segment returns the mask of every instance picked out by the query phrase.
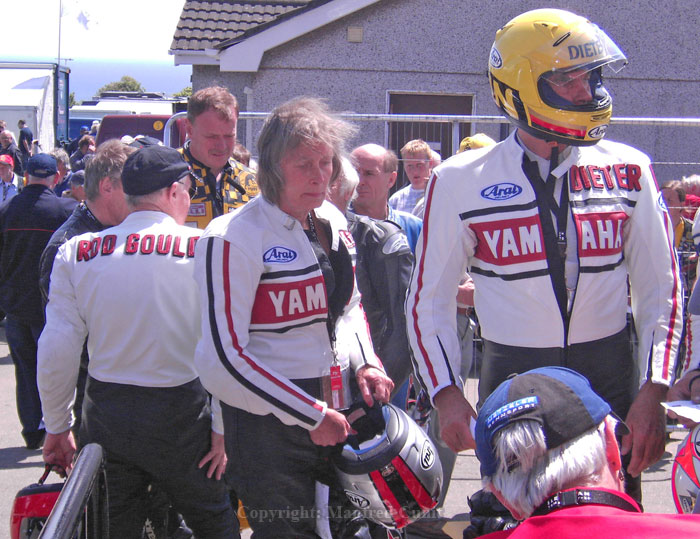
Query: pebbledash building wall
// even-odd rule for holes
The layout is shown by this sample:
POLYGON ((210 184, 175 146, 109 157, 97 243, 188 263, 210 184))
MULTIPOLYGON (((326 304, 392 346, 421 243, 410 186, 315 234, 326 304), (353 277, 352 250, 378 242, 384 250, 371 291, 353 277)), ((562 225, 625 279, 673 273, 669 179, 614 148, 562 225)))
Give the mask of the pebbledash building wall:
MULTIPOLYGON (((192 64, 193 90, 217 84, 227 86, 239 99, 241 110, 264 112, 297 95, 311 95, 326 98, 334 110, 361 113, 428 113, 450 95, 459 101, 436 110, 479 115, 497 115, 486 76, 489 52, 497 29, 519 13, 542 7, 563 8, 585 16, 602 27, 627 55, 630 64, 617 74, 605 71, 606 85, 613 97, 613 117, 700 117, 700 43, 696 36, 698 16, 696 3, 680 0, 616 0, 562 1, 503 0, 496 2, 465 0, 304 0, 241 2, 196 2, 186 1, 171 50, 177 64, 192 64), (269 3, 268 13, 260 15, 260 7, 269 3)), ((630 144, 651 155, 660 182, 700 172, 698 145, 700 127, 659 127, 620 125, 610 127, 607 138, 630 144)), ((391 144, 387 122, 358 122, 359 133, 353 143, 391 144)), ((253 150, 261 122, 240 122, 239 139, 253 150)), ((473 133, 483 131, 498 140, 507 133, 497 124, 464 126, 473 133)))

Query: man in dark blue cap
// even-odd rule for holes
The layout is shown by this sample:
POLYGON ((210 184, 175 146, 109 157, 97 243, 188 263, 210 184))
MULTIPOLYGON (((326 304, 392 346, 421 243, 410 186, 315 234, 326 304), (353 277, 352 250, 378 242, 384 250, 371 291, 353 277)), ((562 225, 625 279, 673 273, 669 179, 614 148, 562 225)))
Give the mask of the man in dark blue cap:
POLYGON ((485 401, 478 414, 475 428, 476 454, 480 461, 484 488, 494 493, 515 518, 524 521, 517 527, 484 536, 492 538, 593 537, 603 538, 636 537, 650 538, 696 536, 700 533, 700 521, 695 515, 666 515, 643 513, 636 501, 625 493, 620 452, 615 434, 627 434, 627 427, 612 412, 609 404, 593 391, 587 379, 574 371, 561 367, 543 367, 512 376, 502 383, 485 401))
POLYGON ((37 341, 44 325, 43 308, 39 286, 39 260, 44 249, 54 231, 59 228, 72 212, 77 203, 71 199, 62 199, 56 196, 52 189, 57 179, 57 161, 50 155, 42 153, 29 158, 27 165, 27 185, 19 194, 0 206, 0 308, 7 313, 6 336, 15 368, 18 412, 26 447, 33 450, 41 447, 45 434, 36 378, 37 352, 37 341))
POLYGON ((76 446, 70 429, 73 423, 71 408, 82 348, 86 337, 90 357, 80 433, 80 444, 98 443, 105 449, 110 537, 140 537, 148 508, 148 484, 157 484, 168 496, 175 509, 182 514, 195 536, 214 539, 236 537, 239 529, 222 477, 226 464, 220 406, 214 415, 194 367, 194 350, 201 333, 199 298, 194 277, 194 248, 202 230, 184 225, 194 188, 189 166, 175 149, 154 145, 135 151, 125 161, 120 180, 131 211, 120 225, 73 237, 59 248, 51 272, 46 326, 39 341, 38 381, 47 433, 43 454, 45 462, 71 469, 76 446))

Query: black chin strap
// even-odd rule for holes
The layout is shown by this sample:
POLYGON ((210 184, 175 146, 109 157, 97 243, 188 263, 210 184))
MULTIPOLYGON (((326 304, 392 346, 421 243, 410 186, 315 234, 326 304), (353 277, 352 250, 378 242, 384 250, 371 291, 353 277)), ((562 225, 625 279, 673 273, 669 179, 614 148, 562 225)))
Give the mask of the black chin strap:
POLYGON ((568 175, 565 177, 560 195, 560 199, 558 205, 554 197, 554 189, 556 181, 552 173, 559 163, 559 155, 558 144, 552 147, 550 158, 550 168, 546 187, 551 201, 550 205, 556 216, 557 224, 557 243, 560 255, 564 259, 566 258, 567 238, 566 239, 567 219, 569 211, 568 205, 569 201, 568 192, 568 175))
POLYGON ((603 505, 615 507, 630 512, 642 512, 639 508, 625 499, 621 496, 607 491, 584 489, 576 489, 560 492, 548 498, 533 512, 532 516, 541 516, 557 510, 572 506, 591 505, 603 505))

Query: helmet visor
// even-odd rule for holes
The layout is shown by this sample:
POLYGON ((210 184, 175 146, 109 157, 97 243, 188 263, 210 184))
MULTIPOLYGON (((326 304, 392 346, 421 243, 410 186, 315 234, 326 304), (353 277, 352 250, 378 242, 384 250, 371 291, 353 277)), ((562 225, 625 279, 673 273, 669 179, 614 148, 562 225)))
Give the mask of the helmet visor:
MULTIPOLYGON (((602 67, 607 65, 617 73, 627 62, 626 57, 612 40, 597 26, 585 21, 557 39, 553 46, 549 44, 549 66, 541 65, 535 72, 541 73, 537 82, 539 94, 544 103, 558 109, 573 111, 597 111, 609 107, 611 99, 603 84, 602 75, 602 67), (552 48, 556 49, 552 56, 552 48)), ((543 60, 543 50, 533 56, 534 64, 543 60)))
POLYGON ((627 63, 626 57, 614 41, 608 37, 606 33, 596 25, 587 21, 582 21, 581 23, 571 28, 563 35, 557 38, 553 44, 550 40, 531 55, 532 68, 534 73, 543 74, 549 72, 567 72, 575 70, 589 71, 607 65, 617 74, 627 63))

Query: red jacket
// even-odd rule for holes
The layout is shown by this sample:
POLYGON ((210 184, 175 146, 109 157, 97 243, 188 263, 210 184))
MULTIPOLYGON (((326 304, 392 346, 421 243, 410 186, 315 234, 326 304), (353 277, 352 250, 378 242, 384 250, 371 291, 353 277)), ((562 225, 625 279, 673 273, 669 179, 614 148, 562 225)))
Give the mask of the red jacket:
MULTIPOLYGON (((628 537, 662 539, 676 539, 684 537, 700 537, 700 519, 699 515, 658 514, 626 511, 615 507, 603 505, 578 505, 555 510, 547 515, 529 517, 517 527, 511 530, 495 532, 482 537, 490 539, 540 539, 544 538, 589 539, 619 539, 628 537)), ((626 500, 637 507, 633 499, 621 492, 610 491, 626 500)), ((606 489, 594 489, 586 487, 590 490, 608 490, 606 489)))

